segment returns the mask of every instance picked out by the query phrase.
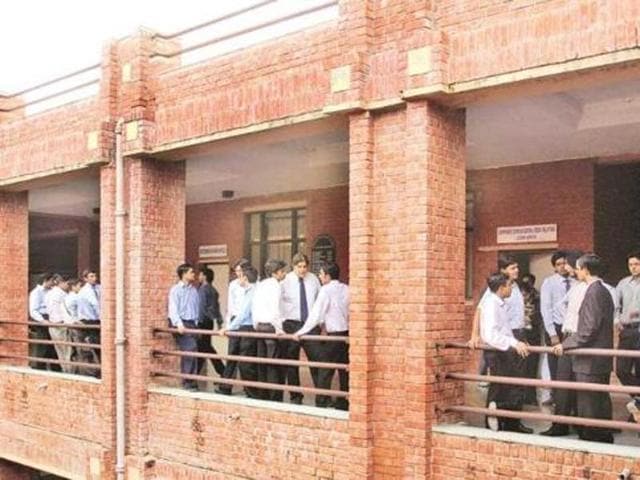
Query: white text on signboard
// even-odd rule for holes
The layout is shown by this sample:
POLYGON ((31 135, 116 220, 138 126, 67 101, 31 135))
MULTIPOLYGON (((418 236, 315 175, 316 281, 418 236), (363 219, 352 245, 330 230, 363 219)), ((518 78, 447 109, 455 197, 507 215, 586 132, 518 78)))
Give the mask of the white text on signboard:
POLYGON ((557 241, 557 224, 548 224, 544 225, 529 225, 521 226, 497 227, 497 244, 520 243, 553 242, 557 241))

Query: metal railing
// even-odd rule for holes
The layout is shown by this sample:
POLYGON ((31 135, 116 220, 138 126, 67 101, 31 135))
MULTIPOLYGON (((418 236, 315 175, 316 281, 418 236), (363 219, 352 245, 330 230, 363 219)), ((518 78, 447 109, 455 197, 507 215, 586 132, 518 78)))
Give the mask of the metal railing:
MULTIPOLYGON (((277 358, 223 354, 203 353, 192 351, 170 350, 154 348, 151 353, 156 359, 164 357, 176 357, 180 358, 189 357, 210 360, 221 360, 258 365, 272 365, 276 367, 307 367, 313 369, 329 369, 338 371, 349 371, 349 365, 345 363, 277 358)), ((293 393, 306 393, 344 399, 349 399, 348 391, 305 386, 287 385, 283 383, 276 383, 242 379, 224 378, 219 376, 195 375, 179 373, 153 368, 151 372, 152 377, 162 377, 207 382, 221 385, 247 387, 266 390, 274 390, 293 393)), ((283 334, 240 331, 226 331, 222 333, 212 330, 187 328, 180 332, 177 328, 159 327, 153 330, 154 334, 168 334, 177 335, 182 334, 195 335, 248 338, 257 340, 268 339, 282 341, 286 340, 299 341, 302 347, 303 342, 342 342, 348 344, 349 336, 309 335, 303 335, 299 337, 289 334, 283 334)))
MULTIPOLYGON (((32 365, 43 364, 50 365, 69 366, 72 370, 65 372, 80 375, 96 375, 101 371, 101 367, 100 363, 94 362, 72 361, 62 360, 58 358, 37 356, 30 354, 27 355, 7 352, 0 347, 0 359, 4 359, 25 361, 32 365)), ((0 338, 0 345, 5 344, 26 344, 30 347, 40 345, 50 346, 54 347, 57 345, 75 348, 77 352, 88 351, 95 352, 100 351, 102 347, 99 343, 81 342, 64 340, 32 338, 23 337, 23 338, 2 335, 0 338)), ((47 322, 26 321, 22 322, 18 321, 0 321, 0 328, 4 328, 7 326, 23 326, 27 328, 38 327, 45 330, 55 328, 84 331, 95 331, 100 332, 101 327, 97 324, 70 324, 47 322)))
MULTIPOLYGON (((437 377, 440 381, 451 380, 469 382, 481 382, 528 387, 534 387, 580 391, 615 393, 640 396, 640 387, 611 384, 606 384, 558 380, 546 380, 523 377, 484 375, 453 372, 437 373, 437 377)), ((494 417, 550 422, 569 425, 640 432, 640 424, 629 422, 574 416, 559 415, 543 413, 476 407, 465 405, 447 405, 438 407, 438 411, 445 413, 463 413, 481 414, 494 417)), ((611 357, 640 358, 640 351, 611 349, 580 348, 563 351, 563 355, 574 356, 611 357)), ((497 350, 484 344, 473 349, 465 342, 443 342, 436 345, 437 349, 463 349, 474 350, 495 351, 497 350)), ((554 355, 552 347, 528 346, 529 353, 554 355)))
MULTIPOLYGON (((0 107, 0 113, 9 113, 23 109, 67 94, 94 85, 100 84, 100 73, 99 71, 97 77, 93 77, 80 83, 60 89, 46 95, 22 102, 10 108, 4 108, 0 107)), ((82 75, 92 71, 100 69, 102 63, 97 63, 69 73, 38 84, 8 95, 4 95, 0 97, 4 99, 13 99, 17 100, 22 96, 71 79, 82 75)))

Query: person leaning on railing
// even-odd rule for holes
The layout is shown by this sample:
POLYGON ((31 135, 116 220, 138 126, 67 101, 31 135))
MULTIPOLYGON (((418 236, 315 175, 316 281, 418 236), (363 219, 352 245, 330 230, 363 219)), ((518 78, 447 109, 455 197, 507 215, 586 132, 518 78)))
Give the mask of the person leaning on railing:
MULTIPOLYGON (((282 297, 281 282, 285 276, 286 263, 281 260, 270 259, 266 262, 264 267, 266 279, 258 283, 252 305, 252 317, 254 328, 257 332, 284 335, 283 326, 282 308, 281 301, 282 297)), ((283 369, 280 365, 270 364, 258 364, 258 381, 275 384, 284 384, 283 369)), ((257 342, 257 357, 275 359, 280 358, 280 343, 277 339, 269 338, 260 338, 257 342)), ((283 398, 283 391, 267 389, 264 393, 264 399, 282 402, 283 398)))
MULTIPOLYGON (((507 305, 505 301, 512 293, 512 283, 507 276, 501 273, 495 273, 486 280, 490 291, 483 301, 479 320, 480 336, 482 341, 497 350, 487 352, 486 357, 492 376, 519 376, 523 363, 529 352, 527 344, 519 340, 514 335, 509 320, 509 314, 507 305)), ((491 383, 487 395, 487 406, 491 409, 502 409, 518 411, 522 410, 524 395, 524 387, 495 383, 491 383)), ((487 420, 487 426, 495 431, 500 430, 511 431, 523 433, 532 433, 532 430, 524 426, 518 419, 498 418, 490 416, 487 420)))
MULTIPOLYGON (((47 272, 40 275, 38 283, 34 289, 29 293, 29 316, 32 322, 48 322, 49 316, 46 308, 45 297, 46 293, 51 289, 54 274, 47 272)), ((45 359, 56 359, 57 355, 53 346, 49 344, 41 344, 33 343, 29 345, 29 356, 45 359)), ((51 339, 47 326, 35 326, 33 325, 29 327, 29 339, 38 340, 50 341, 51 339)), ((60 370, 58 365, 37 361, 33 361, 29 363, 32 368, 45 370, 60 370)))
MULTIPOLYGON (((56 273, 52 279, 53 287, 45 294, 45 301, 49 315, 49 322, 62 325, 66 323, 67 317, 64 302, 69 288, 67 279, 56 273)), ((55 344, 54 346, 59 360, 64 363, 60 364, 62 371, 66 373, 73 373, 74 369, 70 363, 73 351, 71 346, 63 344, 55 344)), ((61 327, 49 327, 49 333, 52 340, 58 342, 69 342, 70 340, 68 329, 61 327)))
MULTIPOLYGON (((199 300, 198 291, 194 284, 196 277, 193 265, 186 263, 177 267, 178 282, 170 289, 168 299, 168 317, 170 326, 179 329, 175 337, 179 349, 184 352, 197 352, 197 335, 185 332, 185 329, 194 329, 198 328, 199 310, 199 300)), ((181 374, 192 375, 197 375, 197 358, 190 356, 181 356, 180 365, 181 374)), ((195 380, 183 378, 182 383, 184 389, 195 391, 199 389, 195 380)))
MULTIPOLYGON (((252 314, 252 307, 258 276, 257 270, 250 264, 244 263, 236 274, 239 285, 244 293, 240 305, 237 309, 237 313, 229 324, 228 329, 223 329, 219 332, 225 336, 228 332, 254 332, 252 314)), ((237 349, 232 352, 229 348, 229 354, 252 357, 257 356, 257 339, 253 337, 238 337, 230 336, 229 346, 232 340, 237 340, 237 349)), ((249 362, 238 362, 238 369, 242 380, 249 381, 256 381, 258 377, 256 364, 249 362)), ((254 387, 244 387, 246 397, 260 399, 264 397, 262 390, 254 387)), ((232 391, 232 385, 219 384, 216 388, 216 393, 230 395, 232 391)), ((222 377, 228 379, 233 378, 235 369, 226 368, 222 377)))
MULTIPOLYGON (((87 325, 96 326, 100 325, 101 312, 100 308, 101 288, 97 282, 98 278, 97 274, 94 270, 88 269, 83 272, 82 276, 84 283, 78 294, 78 317, 81 323, 87 325)), ((83 332, 83 343, 100 344, 100 329, 88 329, 83 332)), ((93 349, 86 349, 86 357, 85 361, 89 363, 100 363, 100 351, 93 349)), ((100 375, 99 371, 93 371, 96 376, 100 375)))
MULTIPOLYGON (((617 306, 615 326, 619 334, 618 349, 635 350, 640 349, 640 251, 635 251, 627 254, 627 264, 630 274, 619 282, 616 288, 617 306)), ((622 385, 640 386, 640 358, 618 357, 616 361, 616 373, 622 385)), ((636 396, 627 404, 627 408, 637 423, 640 419, 640 398, 636 396)))
MULTIPOLYGON (((575 332, 565 336, 564 340, 553 348, 555 354, 561 356, 567 350, 581 348, 594 348, 613 349, 613 330, 614 304, 611 294, 599 278, 603 268, 602 259, 591 252, 582 256, 577 261, 576 275, 579 281, 586 283, 587 287, 580 307, 578 320, 575 332)), ((585 356, 572 358, 572 371, 577 382, 609 384, 613 363, 611 357, 585 356)), ((583 391, 579 389, 576 393, 577 403, 577 415, 584 418, 612 420, 612 404, 609 392, 583 391)), ((610 429, 590 427, 581 427, 578 432, 580 439, 613 444, 613 435, 610 429)))
MULTIPOLYGON (((315 303, 303 327, 295 333, 295 339, 312 331, 323 323, 328 336, 349 336, 349 290, 347 285, 339 281, 340 271, 338 265, 334 263, 326 263, 320 268, 319 277, 322 285, 315 303)), ((315 361, 345 364, 349 363, 348 342, 334 341, 332 342, 317 342, 317 358, 309 359, 315 361)), ((330 389, 335 374, 336 368, 319 368, 314 382, 317 389, 330 389)), ((348 370, 338 369, 340 387, 341 391, 347 392, 349 381, 348 370)), ((327 407, 331 405, 331 399, 324 395, 316 395, 316 407, 327 407)), ((348 410, 349 406, 348 400, 344 398, 337 398, 333 403, 337 409, 348 410)))

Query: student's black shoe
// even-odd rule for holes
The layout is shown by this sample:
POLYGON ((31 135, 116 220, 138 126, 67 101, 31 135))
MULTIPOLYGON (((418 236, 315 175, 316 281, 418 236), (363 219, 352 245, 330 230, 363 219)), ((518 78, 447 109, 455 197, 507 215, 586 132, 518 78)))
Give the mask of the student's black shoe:
POLYGON ((547 436, 555 437, 558 436, 564 436, 569 435, 569 430, 568 426, 563 426, 554 424, 548 429, 540 433, 540 435, 547 436))
POLYGON ((295 396, 297 397, 293 397, 290 399, 290 403, 293 404, 301 405, 303 400, 303 397, 299 396, 295 396))
POLYGON ((518 433, 531 434, 534 432, 533 429, 529 428, 525 426, 522 423, 518 422, 513 424, 505 425, 505 426, 504 430, 518 433))
POLYGON ((233 394, 232 393, 231 389, 226 388, 217 386, 216 388, 215 386, 214 392, 218 394, 229 395, 233 394))

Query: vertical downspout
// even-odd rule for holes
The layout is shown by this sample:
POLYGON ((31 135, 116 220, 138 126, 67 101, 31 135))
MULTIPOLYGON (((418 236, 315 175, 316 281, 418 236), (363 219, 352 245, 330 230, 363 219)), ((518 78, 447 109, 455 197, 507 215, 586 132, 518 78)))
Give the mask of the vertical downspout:
POLYGON ((115 349, 116 357, 115 361, 116 375, 116 474, 117 480, 125 480, 125 447, 126 443, 125 402, 126 397, 125 386, 125 335, 124 328, 125 306, 125 298, 124 271, 125 267, 124 256, 124 225, 126 213, 124 206, 124 162, 122 152, 122 135, 123 119, 118 119, 115 130, 116 135, 115 156, 115 285, 116 304, 115 313, 115 349))

